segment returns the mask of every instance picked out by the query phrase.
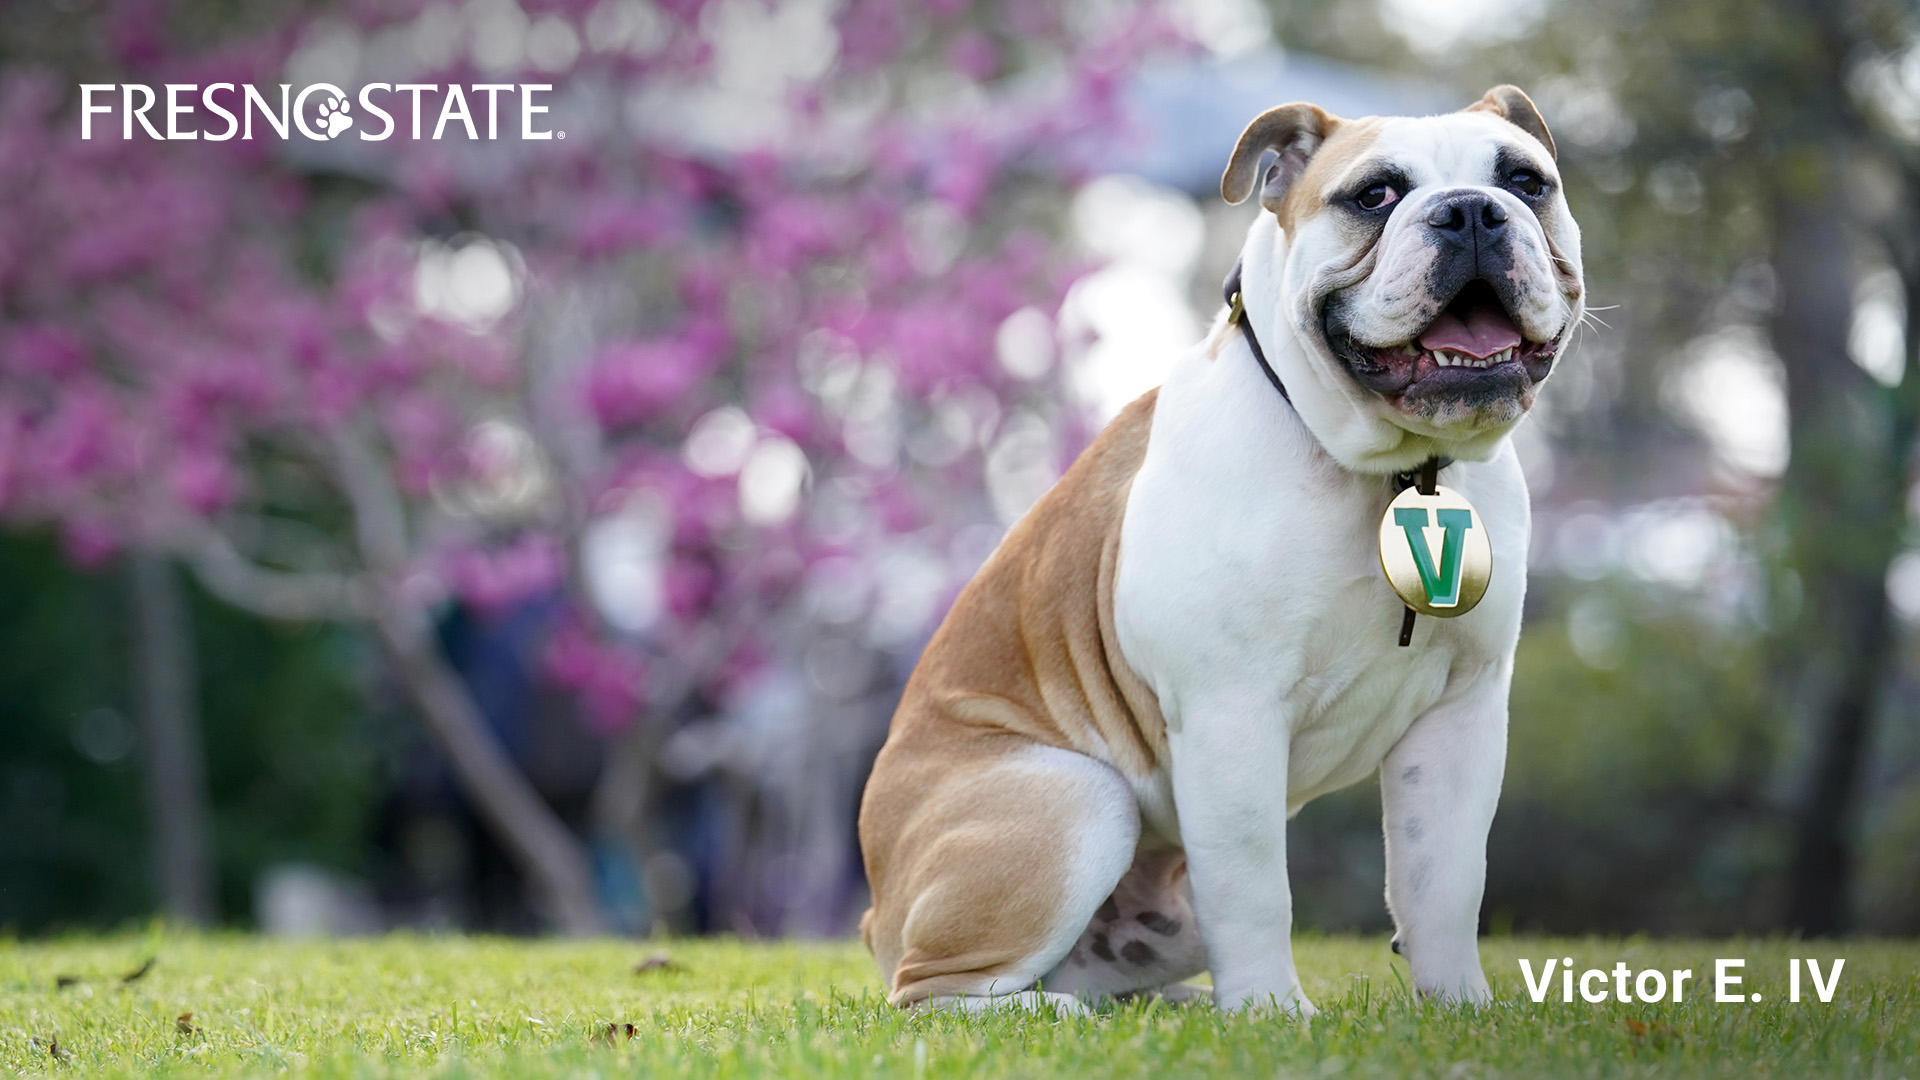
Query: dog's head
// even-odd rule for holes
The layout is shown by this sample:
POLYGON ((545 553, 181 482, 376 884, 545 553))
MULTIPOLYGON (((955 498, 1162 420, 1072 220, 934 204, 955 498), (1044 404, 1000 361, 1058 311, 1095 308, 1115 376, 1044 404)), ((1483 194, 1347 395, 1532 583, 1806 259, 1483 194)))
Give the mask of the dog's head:
POLYGON ((1339 119, 1310 104, 1283 105, 1258 116, 1241 136, 1221 181, 1222 194, 1230 204, 1247 200, 1259 182, 1260 203, 1274 218, 1257 223, 1242 267, 1245 297, 1256 331, 1289 331, 1301 347, 1274 358, 1290 388, 1305 380, 1297 406, 1331 452, 1350 467, 1400 470, 1432 453, 1485 458, 1531 406, 1585 310, 1579 234, 1562 193, 1552 138, 1531 101, 1516 87, 1501 85, 1461 112, 1434 117, 1339 119), (1262 178, 1255 173, 1268 150, 1279 153, 1262 178))

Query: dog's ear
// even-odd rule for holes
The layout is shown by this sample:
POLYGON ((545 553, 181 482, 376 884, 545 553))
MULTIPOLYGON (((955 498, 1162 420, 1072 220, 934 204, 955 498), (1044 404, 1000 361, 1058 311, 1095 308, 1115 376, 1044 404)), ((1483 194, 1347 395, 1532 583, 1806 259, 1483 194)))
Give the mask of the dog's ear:
POLYGON ((1255 172, 1266 150, 1279 151, 1279 159, 1269 168, 1260 190, 1261 205, 1277 214, 1289 188, 1305 169, 1309 160, 1341 121, 1317 106, 1301 102, 1272 108, 1254 119, 1240 136, 1220 183, 1222 198, 1230 204, 1240 204, 1252 194, 1255 172))
POLYGON ((1501 85, 1488 90, 1481 100, 1463 110, 1488 112, 1503 118, 1534 137, 1546 148, 1550 156, 1557 158, 1557 151, 1553 138, 1531 99, 1518 87, 1511 85, 1501 85))

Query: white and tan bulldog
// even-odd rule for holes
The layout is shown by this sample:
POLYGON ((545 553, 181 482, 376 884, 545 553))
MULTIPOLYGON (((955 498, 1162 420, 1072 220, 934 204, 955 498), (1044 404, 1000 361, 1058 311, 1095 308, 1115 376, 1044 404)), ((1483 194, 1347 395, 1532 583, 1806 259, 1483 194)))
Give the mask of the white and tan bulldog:
POLYGON ((1224 315, 1160 387, 1129 406, 1015 527, 955 603, 914 670, 865 792, 859 827, 874 901, 861 926, 896 1005, 986 1006, 1048 1002, 1072 1009, 1101 996, 1161 989, 1208 970, 1219 1007, 1265 1006, 1311 1015, 1292 959, 1285 823, 1309 800, 1380 771, 1389 907, 1420 994, 1474 1003, 1490 996, 1475 944, 1488 832, 1503 778, 1510 676, 1521 616, 1530 523, 1527 489, 1508 439, 1585 312, 1579 234, 1561 192, 1551 137, 1526 95, 1503 85, 1463 111, 1438 117, 1338 119, 1307 103, 1282 106, 1255 118, 1235 147, 1220 188, 1230 204, 1250 196, 1263 154, 1275 150, 1241 260, 1245 329, 1224 315), (1382 575, 1378 531, 1396 477, 1436 457, 1440 480, 1477 506, 1493 546, 1493 581, 1478 607, 1457 619, 1420 619, 1410 648, 1397 643, 1404 608, 1382 575), (1278 378, 1264 375, 1255 340, 1278 378))

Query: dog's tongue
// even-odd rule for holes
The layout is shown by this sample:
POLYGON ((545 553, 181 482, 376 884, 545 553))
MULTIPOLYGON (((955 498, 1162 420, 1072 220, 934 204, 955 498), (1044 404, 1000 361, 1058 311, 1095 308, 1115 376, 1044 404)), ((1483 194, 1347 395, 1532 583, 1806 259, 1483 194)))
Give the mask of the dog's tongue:
POLYGON ((1498 304, 1479 304, 1468 310, 1463 318, 1450 311, 1442 313, 1417 339, 1421 347, 1429 351, 1444 350, 1467 354, 1477 359, 1483 359, 1503 350, 1521 344, 1522 334, 1498 304))

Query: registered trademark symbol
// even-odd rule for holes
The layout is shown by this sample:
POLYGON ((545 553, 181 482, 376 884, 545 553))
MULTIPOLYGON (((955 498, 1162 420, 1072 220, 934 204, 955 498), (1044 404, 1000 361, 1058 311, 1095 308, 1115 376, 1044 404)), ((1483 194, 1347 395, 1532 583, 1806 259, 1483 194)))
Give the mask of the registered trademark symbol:
POLYGON ((561 130, 556 133, 556 138, 564 140, 567 136, 565 130, 561 130))

